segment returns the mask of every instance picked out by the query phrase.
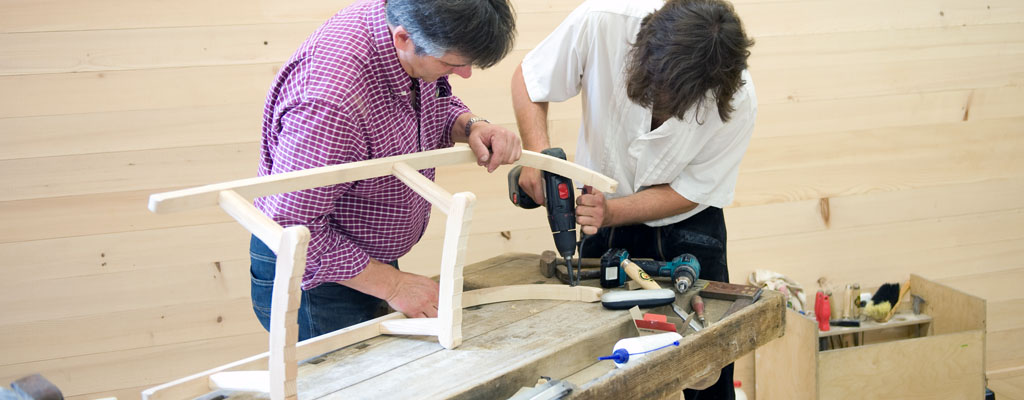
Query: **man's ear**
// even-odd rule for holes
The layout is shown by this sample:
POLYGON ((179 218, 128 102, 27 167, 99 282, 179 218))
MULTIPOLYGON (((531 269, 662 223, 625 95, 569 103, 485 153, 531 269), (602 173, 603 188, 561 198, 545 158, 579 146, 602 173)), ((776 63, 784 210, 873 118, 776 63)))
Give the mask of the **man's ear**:
POLYGON ((406 52, 410 52, 414 51, 415 47, 409 34, 403 26, 399 26, 392 29, 392 34, 395 47, 399 50, 406 52))

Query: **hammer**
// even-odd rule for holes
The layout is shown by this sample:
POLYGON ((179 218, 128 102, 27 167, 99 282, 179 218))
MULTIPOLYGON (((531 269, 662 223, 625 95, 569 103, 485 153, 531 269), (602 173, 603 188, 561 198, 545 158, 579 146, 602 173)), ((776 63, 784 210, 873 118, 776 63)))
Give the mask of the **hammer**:
MULTIPOLYGON (((539 267, 541 274, 547 278, 549 278, 555 275, 556 271, 567 274, 567 270, 565 270, 565 260, 552 250, 546 250, 540 255, 539 267), (560 266, 564 268, 557 268, 560 266)), ((586 258, 578 257, 577 259, 581 264, 581 268, 601 268, 601 259, 597 258, 586 258)))

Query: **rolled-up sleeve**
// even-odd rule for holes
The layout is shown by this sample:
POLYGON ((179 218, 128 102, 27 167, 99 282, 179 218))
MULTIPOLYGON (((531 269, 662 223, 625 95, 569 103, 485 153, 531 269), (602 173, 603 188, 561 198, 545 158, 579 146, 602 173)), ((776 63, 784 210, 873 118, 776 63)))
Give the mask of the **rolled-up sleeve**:
MULTIPOLYGON (((335 203, 354 184, 350 182, 274 195, 263 198, 263 212, 283 226, 305 225, 309 228, 311 236, 307 254, 307 266, 303 279, 303 289, 309 289, 323 282, 346 280, 358 275, 369 263, 369 256, 344 235, 330 226, 330 216, 334 209, 335 203)), ((274 162, 270 173, 276 174, 345 163, 361 161, 365 152, 361 147, 362 133, 355 123, 344 116, 342 112, 332 105, 317 101, 299 103, 280 116, 281 131, 277 138, 279 142, 273 149, 272 157, 274 162)))

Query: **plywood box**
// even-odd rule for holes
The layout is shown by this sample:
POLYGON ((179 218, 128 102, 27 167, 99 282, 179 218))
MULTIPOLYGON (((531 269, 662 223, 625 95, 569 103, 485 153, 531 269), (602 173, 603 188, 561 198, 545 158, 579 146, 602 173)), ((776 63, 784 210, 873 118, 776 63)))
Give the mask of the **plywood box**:
MULTIPOLYGON (((984 358, 986 301, 915 275, 911 275, 910 292, 901 302, 910 305, 910 296, 915 295, 925 300, 920 309, 924 323, 919 325, 904 323, 913 337, 898 336, 881 328, 875 332, 885 334, 865 344, 837 349, 819 350, 819 341, 826 334, 819 331, 816 322, 791 310, 787 311, 785 335, 755 351, 755 391, 757 400, 793 399, 981 399, 985 392, 984 358)), ((909 310, 904 322, 915 319, 909 310)), ((901 325, 894 317, 890 326, 901 325)))

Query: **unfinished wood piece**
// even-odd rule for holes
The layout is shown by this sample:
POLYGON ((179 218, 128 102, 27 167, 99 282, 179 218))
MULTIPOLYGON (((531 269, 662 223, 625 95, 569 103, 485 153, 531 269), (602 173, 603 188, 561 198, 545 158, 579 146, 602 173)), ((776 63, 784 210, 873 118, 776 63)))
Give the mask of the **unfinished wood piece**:
POLYGON ((549 300, 561 300, 587 302, 599 302, 603 290, 595 287, 540 284, 526 284, 524 285, 510 285, 487 288, 464 292, 462 296, 464 307, 471 307, 477 305, 508 301, 532 299, 549 300))
POLYGON ((819 390, 821 399, 879 399, 883 398, 904 399, 948 398, 953 399, 979 399, 984 396, 985 386, 984 374, 979 372, 984 358, 983 331, 973 330, 962 332, 914 339, 902 340, 823 352, 819 353, 820 365, 829 367, 819 368, 820 380, 819 390), (887 367, 893 365, 899 365, 899 368, 887 367))
POLYGON ((911 293, 921 297, 925 300, 921 312, 932 317, 929 335, 934 335, 971 330, 986 330, 987 305, 986 300, 960 291, 943 284, 932 281, 914 273, 910 275, 911 293))
POLYGON ((400 180, 424 198, 447 214, 452 207, 452 195, 439 185, 405 163, 403 162, 396 162, 392 167, 392 173, 400 180))
POLYGON ((448 214, 442 251, 439 285, 438 321, 439 327, 438 341, 447 349, 451 349, 462 343, 462 311, 463 273, 465 258, 465 252, 469 234, 469 225, 472 219, 472 213, 475 202, 475 194, 464 192, 454 194, 448 214))
POLYGON ((219 193, 219 199, 218 203, 222 209, 235 219, 240 224, 252 233, 271 249, 275 254, 279 252, 279 246, 281 242, 284 229, 277 223, 257 209, 252 203, 233 191, 226 190, 219 193))
MULTIPOLYGON (((372 178, 391 174, 395 163, 402 162, 414 169, 423 169, 477 161, 470 147, 460 145, 455 147, 317 168, 239 180, 150 195, 149 209, 157 214, 217 205, 220 190, 234 190, 246 199, 372 178)), ((541 169, 568 177, 578 184, 589 185, 602 192, 614 192, 618 184, 615 180, 570 162, 534 152, 523 150, 521 157, 515 164, 541 169)))
POLYGON ((818 329, 816 323, 807 320, 797 312, 787 309, 785 321, 785 335, 759 348, 754 354, 756 385, 744 385, 747 389, 754 388, 757 399, 777 399, 814 400, 818 399, 818 329))
POLYGON ((270 351, 269 370, 271 400, 286 399, 291 400, 296 398, 296 384, 297 370, 296 345, 298 337, 298 313, 301 302, 301 280, 305 270, 307 249, 310 238, 310 231, 304 226, 293 226, 284 229, 279 248, 275 269, 275 277, 273 287, 269 342, 270 351))
POLYGON ((403 318, 380 322, 379 330, 380 334, 401 335, 411 335, 440 336, 445 327, 440 323, 438 318, 403 318))

